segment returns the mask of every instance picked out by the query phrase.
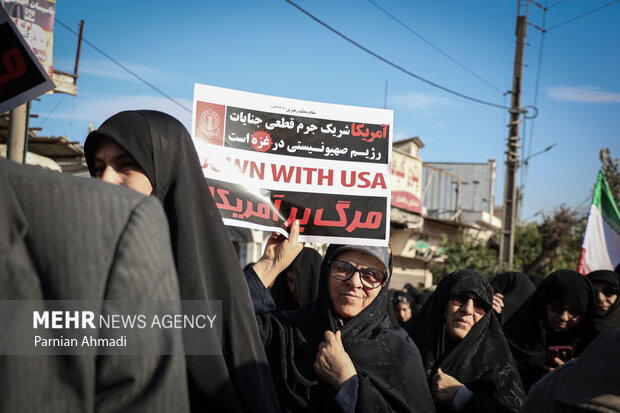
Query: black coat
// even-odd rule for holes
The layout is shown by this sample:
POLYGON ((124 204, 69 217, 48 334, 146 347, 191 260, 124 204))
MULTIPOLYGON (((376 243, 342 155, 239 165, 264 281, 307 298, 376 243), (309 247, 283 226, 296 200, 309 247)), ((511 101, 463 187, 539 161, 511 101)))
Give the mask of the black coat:
MULTIPOLYGON (((508 344, 493 310, 488 310, 482 318, 474 324, 468 334, 460 342, 455 342, 448 338, 445 327, 446 310, 452 292, 474 292, 491 307, 492 301, 492 289, 486 277, 475 270, 461 270, 444 277, 415 318, 411 333, 414 341, 420 349, 427 378, 431 380, 439 368, 445 373, 455 378, 475 394, 461 411, 479 412, 512 411, 519 411, 525 395, 514 361, 510 354, 508 344)), ((437 411, 449 409, 445 406, 438 406, 437 411)))
POLYGON ((203 175, 195 148, 188 132, 178 120, 161 112, 142 110, 120 112, 107 120, 87 137, 84 147, 85 156, 91 175, 95 176, 94 157, 100 138, 109 138, 128 152, 145 172, 153 187, 153 195, 162 202, 169 223, 172 246, 179 279, 180 292, 182 300, 222 300, 222 331, 221 344, 223 356, 187 356, 187 363, 192 410, 208 409, 243 411, 279 411, 278 404, 254 317, 249 293, 233 246, 203 175))
MULTIPOLYGON (((346 321, 341 319, 334 311, 328 289, 327 263, 338 245, 331 245, 327 251, 321 270, 319 293, 317 299, 299 310, 257 314, 261 332, 278 392, 281 406, 284 411, 333 411, 337 409, 334 399, 336 392, 333 388, 318 378, 313 367, 325 331, 341 331, 343 344, 355 367, 359 381, 356 411, 363 412, 395 411, 402 412, 434 412, 433 403, 422 367, 419 351, 405 331, 398 327, 391 326, 385 311, 388 289, 386 284, 375 299, 356 316, 346 321)), ((273 311, 275 307, 262 283, 255 275, 251 287, 253 297, 262 296, 266 309, 273 311)))

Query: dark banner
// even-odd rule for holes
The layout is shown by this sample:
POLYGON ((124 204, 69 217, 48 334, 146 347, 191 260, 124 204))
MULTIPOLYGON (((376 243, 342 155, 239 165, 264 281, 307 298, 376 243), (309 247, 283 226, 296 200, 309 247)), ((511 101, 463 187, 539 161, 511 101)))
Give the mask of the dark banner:
POLYGON ((2 7, 0 7, 0 50, 0 113, 10 110, 54 88, 54 84, 47 75, 26 43, 2 7))
POLYGON ((49 76, 53 76, 53 44, 55 8, 56 0, 4 0, 4 7, 7 13, 15 24, 21 35, 26 41, 49 76))
POLYGON ((238 149, 297 157, 384 164, 388 164, 389 136, 389 125, 349 122, 298 116, 284 115, 230 106, 225 107, 207 102, 198 102, 197 136, 213 144, 238 149), (217 132, 213 129, 217 124, 217 132))
POLYGON ((270 190, 261 189, 251 193, 243 186, 215 180, 207 179, 213 197, 224 220, 263 226, 284 228, 286 222, 289 226, 295 219, 300 219, 300 234, 308 236, 384 239, 386 234, 386 203, 384 197, 341 195, 270 190))

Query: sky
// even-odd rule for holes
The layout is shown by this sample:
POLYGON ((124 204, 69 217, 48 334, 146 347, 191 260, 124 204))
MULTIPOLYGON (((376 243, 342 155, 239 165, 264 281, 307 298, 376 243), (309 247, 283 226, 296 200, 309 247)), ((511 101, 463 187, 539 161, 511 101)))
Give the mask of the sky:
MULTIPOLYGON (((467 100, 436 88, 383 62, 329 30, 284 0, 241 1, 112 1, 57 0, 54 42, 54 68, 72 73, 78 39, 58 22, 62 22, 77 32, 80 19, 85 20, 84 38, 180 104, 173 102, 122 69, 88 44, 83 44, 79 69, 78 96, 44 95, 31 109, 40 117, 31 121, 31 126, 42 126, 39 136, 65 136, 83 144, 90 122, 96 129, 108 116, 125 109, 156 109, 172 114, 190 128, 194 83, 303 100, 390 109, 394 110, 394 141, 418 136, 425 145, 419 155, 426 162, 497 162, 496 206, 503 202, 508 110, 467 100)), ((529 158, 527 170, 519 173, 518 184, 523 186, 522 220, 537 220, 562 203, 574 207, 588 208, 599 165, 599 149, 609 147, 612 157, 620 157, 620 5, 618 1, 584 17, 571 19, 609 4, 612 0, 537 0, 547 11, 529 3, 528 22, 549 29, 546 33, 528 25, 521 106, 536 107, 538 115, 521 125, 525 158, 555 144, 551 150, 529 158)), ((460 0, 456 1, 401 0, 295 0, 296 4, 335 30, 387 60, 424 79, 473 98, 501 106, 510 106, 510 96, 504 93, 512 88, 517 0, 460 0)))

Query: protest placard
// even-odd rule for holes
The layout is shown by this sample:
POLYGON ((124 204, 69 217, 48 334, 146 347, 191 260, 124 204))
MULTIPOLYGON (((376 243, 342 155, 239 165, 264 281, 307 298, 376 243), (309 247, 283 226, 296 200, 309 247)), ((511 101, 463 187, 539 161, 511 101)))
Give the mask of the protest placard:
POLYGON ((0 51, 0 113, 10 110, 54 88, 54 84, 50 78, 41 66, 33 52, 20 33, 3 7, 0 7, 0 51))
POLYGON ((56 0, 4 0, 3 5, 7 13, 11 18, 22 36, 26 41, 49 76, 53 77, 53 47, 54 31, 55 9, 56 0))
POLYGON ((296 219, 300 220, 300 240, 308 242, 339 243, 386 246, 389 238, 390 176, 393 112, 389 110, 329 104, 262 95, 196 84, 194 92, 194 109, 192 121, 192 134, 211 192, 226 225, 286 233, 284 228, 296 219))

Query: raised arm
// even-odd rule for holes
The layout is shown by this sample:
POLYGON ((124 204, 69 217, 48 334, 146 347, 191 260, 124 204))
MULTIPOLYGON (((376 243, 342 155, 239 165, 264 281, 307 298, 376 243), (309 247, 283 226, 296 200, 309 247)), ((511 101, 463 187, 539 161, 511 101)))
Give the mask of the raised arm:
POLYGON ((303 248, 303 243, 298 241, 299 233, 299 222, 297 219, 293 224, 288 238, 278 233, 274 233, 268 240, 263 255, 256 264, 252 265, 254 270, 261 280, 265 287, 271 287, 278 275, 290 265, 303 248))

